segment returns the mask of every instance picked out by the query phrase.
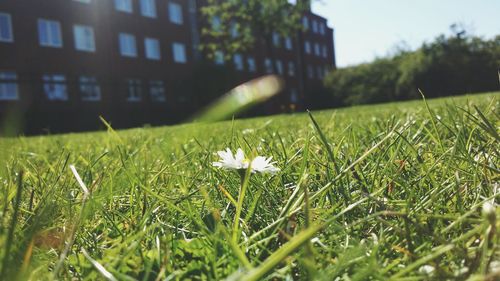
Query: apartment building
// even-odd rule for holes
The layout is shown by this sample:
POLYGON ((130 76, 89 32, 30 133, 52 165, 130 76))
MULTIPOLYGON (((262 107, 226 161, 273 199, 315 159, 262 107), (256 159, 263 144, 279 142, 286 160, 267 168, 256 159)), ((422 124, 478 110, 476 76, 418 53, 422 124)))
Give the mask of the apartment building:
MULTIPOLYGON (((204 21, 200 18, 200 0, 4 0, 0 2, 0 120, 17 119, 26 133, 73 131, 97 129, 100 125, 98 116, 102 116, 118 129, 146 124, 158 125, 178 122, 204 105, 192 82, 199 65, 207 62, 198 48, 204 38, 199 34, 204 21)), ((304 14, 303 23, 307 30, 293 37, 282 38, 278 35, 273 36, 274 54, 272 58, 257 46, 252 52, 234 55, 231 61, 217 59, 209 62, 216 67, 229 67, 235 74, 230 84, 236 85, 246 80, 268 73, 277 73, 286 80, 286 90, 270 105, 264 106, 260 113, 273 113, 289 110, 290 106, 301 107, 307 102, 308 94, 322 87, 321 79, 330 68, 335 67, 333 41, 333 30, 327 26, 325 19, 308 12, 304 14)))

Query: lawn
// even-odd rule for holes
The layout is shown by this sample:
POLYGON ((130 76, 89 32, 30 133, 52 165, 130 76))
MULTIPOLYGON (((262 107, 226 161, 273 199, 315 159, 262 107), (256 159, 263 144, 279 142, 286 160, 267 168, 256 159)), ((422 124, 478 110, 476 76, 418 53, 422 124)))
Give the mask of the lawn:
POLYGON ((499 219, 500 212, 499 161, 499 92, 435 100, 395 103, 299 114, 212 123, 79 134, 0 139, 0 280, 222 280, 478 280, 500 280, 499 219), (275 174, 253 173, 221 169, 211 164, 219 159, 216 151, 242 148, 247 155, 272 157, 280 171, 275 174))

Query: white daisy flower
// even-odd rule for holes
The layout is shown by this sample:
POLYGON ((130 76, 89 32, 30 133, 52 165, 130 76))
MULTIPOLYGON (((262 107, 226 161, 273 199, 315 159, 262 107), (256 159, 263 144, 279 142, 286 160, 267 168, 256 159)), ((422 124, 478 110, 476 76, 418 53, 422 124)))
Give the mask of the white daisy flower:
POLYGON ((255 172, 266 173, 274 174, 280 171, 281 170, 273 165, 273 164, 277 162, 271 162, 272 158, 273 157, 266 158, 262 156, 258 156, 252 161, 251 165, 252 171, 254 174, 255 172))
POLYGON ((271 162, 272 157, 266 158, 262 156, 258 156, 252 160, 246 158, 242 149, 240 147, 234 155, 233 155, 232 151, 227 147, 226 151, 221 151, 217 152, 221 159, 217 162, 213 162, 213 166, 225 169, 244 170, 251 164, 252 173, 267 173, 274 174, 281 170, 274 166, 275 162, 271 162))
POLYGON ((249 164, 249 160, 245 158, 244 153, 240 148, 239 148, 234 156, 233 155, 232 151, 228 148, 227 147, 226 151, 218 151, 217 153, 220 157, 221 159, 217 162, 213 162, 213 166, 226 169, 233 169, 238 170, 247 169, 249 164))

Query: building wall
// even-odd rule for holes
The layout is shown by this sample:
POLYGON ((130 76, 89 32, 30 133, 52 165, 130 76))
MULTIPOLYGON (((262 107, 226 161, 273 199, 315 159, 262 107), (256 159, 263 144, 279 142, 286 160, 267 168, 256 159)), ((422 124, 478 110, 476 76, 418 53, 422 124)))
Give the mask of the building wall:
MULTIPOLYGON (((14 112, 25 120, 23 130, 27 133, 74 131, 95 129, 101 126, 98 116, 102 116, 118 128, 137 126, 149 123, 154 125, 178 122, 189 113, 206 104, 199 92, 199 85, 191 84, 202 61, 198 45, 203 38, 199 33, 204 21, 199 15, 195 0, 172 0, 156 1, 156 18, 142 17, 138 0, 133 0, 133 13, 117 11, 113 0, 91 0, 89 4, 74 0, 2 0, 0 4, 0 13, 10 14, 14 37, 14 42, 0 42, 0 71, 11 71, 17 74, 18 100, 0 100, 0 119, 6 119, 14 112), (62 48, 43 47, 39 43, 37 25, 39 18, 60 21, 63 44, 62 48), (41 77, 46 74, 65 74, 68 95, 68 99, 60 101, 48 100, 44 93, 44 83, 41 77), (75 23, 94 27, 95 52, 76 51, 73 30, 75 23), (97 79, 101 92, 101 98, 97 101, 83 101, 80 95, 78 78, 82 75, 92 76, 97 79), (136 40, 137 57, 125 57, 120 54, 118 35, 122 32, 133 34, 136 40), (150 60, 145 57, 144 41, 145 37, 159 39, 161 60, 150 60), (164 102, 152 101, 149 91, 149 84, 152 80, 163 81, 166 98, 164 102), (142 98, 138 101, 127 101, 128 89, 127 79, 141 80, 142 98), (182 6, 183 24, 174 24, 169 20, 168 5, 171 1, 182 6), (186 46, 187 63, 174 63, 172 45, 176 41, 186 46)), ((279 59, 283 65, 283 77, 286 82, 286 90, 268 104, 255 111, 256 115, 288 111, 293 103, 293 109, 306 107, 308 93, 322 87, 321 77, 317 72, 314 79, 307 76, 306 66, 328 68, 334 67, 333 30, 327 27, 325 19, 308 12, 305 16, 310 22, 315 21, 320 25, 324 25, 324 33, 313 32, 312 27, 293 38, 293 50, 285 50, 283 38, 280 45, 273 48, 273 64, 279 59), (328 49, 327 57, 315 55, 304 53, 304 39, 328 49), (295 76, 288 75, 288 62, 295 63, 295 76), (298 99, 290 96, 296 91, 298 99)), ((246 67, 241 71, 234 70, 228 79, 228 88, 266 73, 264 60, 270 56, 260 42, 251 52, 242 55, 246 67), (255 72, 249 71, 246 62, 249 55, 255 58, 257 68, 255 72)), ((224 66, 232 70, 232 61, 227 61, 224 66)))
POLYGON ((303 23, 305 17, 309 21, 307 31, 300 33, 299 40, 302 45, 300 49, 300 58, 302 62, 302 80, 304 84, 302 93, 305 105, 312 107, 318 107, 318 101, 320 104, 323 97, 320 95, 324 94, 323 79, 327 72, 335 68, 335 56, 333 44, 333 29, 328 27, 326 19, 312 13, 313 12, 307 12, 303 19, 303 23), (306 42, 309 42, 311 50, 308 54, 306 50, 306 42), (318 27, 314 29, 314 22, 316 22, 318 27), (309 74, 310 70, 312 68, 312 75, 309 74), (324 29, 322 32, 320 25, 324 29), (319 48, 319 52, 315 49, 319 48))

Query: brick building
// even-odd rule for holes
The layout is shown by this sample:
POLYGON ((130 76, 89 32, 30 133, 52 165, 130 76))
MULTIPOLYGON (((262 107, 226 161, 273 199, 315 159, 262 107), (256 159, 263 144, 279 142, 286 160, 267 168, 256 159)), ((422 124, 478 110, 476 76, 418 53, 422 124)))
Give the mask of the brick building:
POLYGON ((309 12, 304 14, 303 23, 307 30, 292 38, 282 38, 277 35, 273 37, 274 59, 270 59, 257 45, 253 52, 245 54, 236 54, 230 62, 208 61, 199 52, 199 44, 204 39, 200 35, 202 21, 199 10, 200 0, 2 0, 0 4, 0 120, 19 120, 20 127, 27 133, 37 133, 46 129, 52 132, 89 130, 99 128, 99 115, 112 122, 113 126, 119 128, 150 124, 156 125, 178 122, 207 102, 200 92, 200 86, 193 85, 196 77, 205 76, 210 80, 211 71, 206 71, 201 65, 217 68, 227 68, 231 76, 226 83, 228 87, 267 73, 277 72, 286 80, 286 90, 274 101, 272 106, 263 107, 259 113, 273 113, 286 110, 292 105, 300 106, 307 102, 308 94, 322 87, 321 80, 327 70, 335 66, 333 40, 333 30, 327 26, 326 19, 309 12))

